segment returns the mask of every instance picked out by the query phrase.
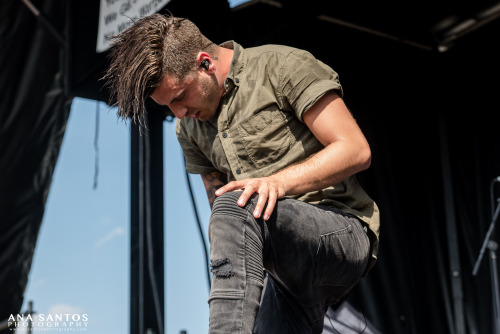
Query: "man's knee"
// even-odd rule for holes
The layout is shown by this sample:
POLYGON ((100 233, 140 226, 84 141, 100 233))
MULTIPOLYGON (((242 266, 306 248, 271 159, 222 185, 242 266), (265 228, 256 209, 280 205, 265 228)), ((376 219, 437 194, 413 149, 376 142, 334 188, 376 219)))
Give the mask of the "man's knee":
POLYGON ((213 204, 211 216, 209 222, 209 237, 210 241, 219 236, 224 239, 232 236, 233 238, 240 234, 244 234, 244 222, 248 216, 247 212, 245 209, 238 206, 237 201, 241 193, 242 192, 229 192, 217 197, 213 204))
POLYGON ((212 209, 212 216, 217 215, 224 215, 228 214, 234 216, 246 216, 246 209, 238 205, 237 202, 242 192, 238 191, 236 192, 231 192, 225 193, 215 199, 212 209))
POLYGON ((233 192, 229 192, 217 197, 212 208, 212 212, 209 223, 209 235, 211 235, 215 229, 226 234, 236 230, 240 230, 240 225, 244 225, 248 230, 253 231, 254 234, 260 235, 261 225, 254 217, 252 213, 256 203, 256 196, 251 197, 246 205, 242 207, 237 204, 238 200, 241 195, 242 191, 237 191, 233 192))

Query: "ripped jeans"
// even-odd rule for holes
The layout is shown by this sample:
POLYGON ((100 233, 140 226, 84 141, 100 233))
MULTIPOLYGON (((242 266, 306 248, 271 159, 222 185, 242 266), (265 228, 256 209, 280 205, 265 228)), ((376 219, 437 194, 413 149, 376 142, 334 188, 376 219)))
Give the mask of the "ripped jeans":
POLYGON ((209 228, 211 266, 213 274, 209 303, 210 313, 209 334, 237 334, 242 333, 277 334, 314 334, 322 332, 324 317, 328 307, 338 302, 362 277, 370 255, 370 242, 362 223, 354 216, 345 214, 334 208, 316 206, 292 199, 282 199, 278 201, 271 217, 267 222, 253 217, 252 213, 258 196, 253 197, 244 208, 238 207, 237 202, 241 192, 231 192, 218 197, 214 203, 209 228), (265 271, 269 275, 263 296, 265 271))

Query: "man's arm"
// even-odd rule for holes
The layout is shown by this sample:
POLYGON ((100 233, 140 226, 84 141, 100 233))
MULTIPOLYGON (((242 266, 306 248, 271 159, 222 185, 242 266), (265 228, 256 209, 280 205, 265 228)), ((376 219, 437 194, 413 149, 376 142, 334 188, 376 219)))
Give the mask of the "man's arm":
POLYGON ((210 206, 212 208, 216 196, 215 195, 216 190, 225 185, 225 183, 226 177, 224 173, 217 171, 209 173, 201 174, 202 179, 205 186, 210 206))
POLYGON ((365 138, 351 114, 337 93, 331 91, 326 94, 304 113, 303 120, 315 136, 325 147, 320 151, 302 162, 288 167, 268 177, 254 178, 231 182, 221 188, 216 192, 217 196, 229 191, 244 189, 238 201, 238 205, 244 206, 253 193, 258 193, 259 197, 253 216, 259 219, 262 214, 265 220, 269 219, 277 200, 287 195, 294 195, 322 189, 335 184, 352 175, 369 167, 371 159, 371 154, 369 146, 365 138))

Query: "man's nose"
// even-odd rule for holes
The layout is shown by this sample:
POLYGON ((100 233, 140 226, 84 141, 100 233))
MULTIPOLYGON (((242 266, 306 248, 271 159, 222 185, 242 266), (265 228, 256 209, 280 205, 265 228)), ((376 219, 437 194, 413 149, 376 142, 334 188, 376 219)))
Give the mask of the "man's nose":
POLYGON ((177 118, 182 119, 185 115, 187 113, 188 109, 187 107, 179 107, 171 109, 174 114, 177 118))

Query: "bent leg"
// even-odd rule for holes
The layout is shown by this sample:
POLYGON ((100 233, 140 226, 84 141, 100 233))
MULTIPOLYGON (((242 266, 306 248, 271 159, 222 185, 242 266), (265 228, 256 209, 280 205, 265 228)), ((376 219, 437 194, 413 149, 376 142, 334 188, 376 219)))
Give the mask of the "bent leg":
POLYGON ((268 283, 262 305, 257 318, 256 333, 271 333, 270 329, 275 327, 272 317, 262 316, 269 311, 269 305, 288 311, 285 321, 295 323, 294 327, 289 325, 284 333, 321 333, 323 326, 323 318, 328 306, 337 302, 361 279, 368 261, 370 250, 369 239, 360 221, 354 216, 342 213, 338 209, 317 206, 291 199, 279 200, 272 218, 264 224, 264 266, 272 278, 273 294, 267 295, 268 283), (304 322, 308 324, 308 330, 302 330, 304 322))
POLYGON ((255 319, 259 306, 263 284, 263 269, 262 254, 263 242, 259 225, 247 209, 239 207, 236 203, 240 193, 231 192, 218 197, 214 203, 209 228, 211 268, 213 273, 212 286, 209 300, 210 310, 210 324, 209 333, 214 334, 225 333, 229 334, 252 333, 255 319))
POLYGON ((255 220, 252 213, 256 197, 244 208, 237 206, 237 200, 242 192, 225 193, 215 201, 210 222, 209 234, 211 247, 210 256, 214 275, 210 297, 210 333, 252 333, 256 316, 259 311, 256 333, 272 333, 275 327, 286 328, 279 333, 321 333, 324 315, 328 305, 335 303, 357 283, 363 274, 369 257, 369 240, 360 221, 335 209, 320 207, 290 199, 279 200, 269 221, 255 220), (268 282, 260 312, 259 305, 263 282, 263 266, 272 277, 271 288, 268 282), (281 320, 289 323, 284 327, 280 325, 281 320), (281 313, 280 317, 268 315, 281 313))

